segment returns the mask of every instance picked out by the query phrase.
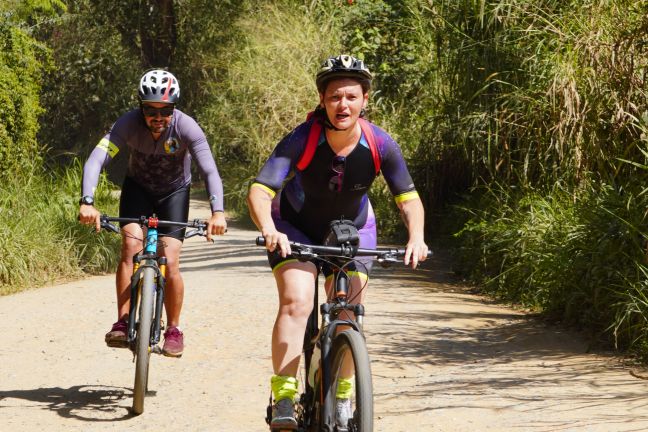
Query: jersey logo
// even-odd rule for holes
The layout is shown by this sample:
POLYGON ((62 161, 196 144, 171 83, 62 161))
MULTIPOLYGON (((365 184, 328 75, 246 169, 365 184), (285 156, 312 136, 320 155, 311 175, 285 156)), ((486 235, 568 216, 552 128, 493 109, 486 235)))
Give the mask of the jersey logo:
MULTIPOLYGON (((297 169, 300 171, 304 171, 310 163, 315 153, 320 135, 322 130, 322 125, 319 121, 314 120, 311 125, 308 136, 306 145, 304 151, 296 165, 297 169)), ((381 162, 379 153, 371 125, 368 121, 360 117, 358 120, 368 143, 372 156, 376 175, 378 175, 380 171, 380 166, 381 162)), ((307 120, 311 119, 313 113, 308 113, 307 120)))
POLYGON ((354 184, 350 189, 350 191, 360 191, 365 190, 369 187, 367 185, 361 184, 354 184))
POLYGON ((175 138, 170 138, 164 142, 164 149, 167 154, 172 154, 176 152, 179 149, 180 145, 177 139, 175 138))

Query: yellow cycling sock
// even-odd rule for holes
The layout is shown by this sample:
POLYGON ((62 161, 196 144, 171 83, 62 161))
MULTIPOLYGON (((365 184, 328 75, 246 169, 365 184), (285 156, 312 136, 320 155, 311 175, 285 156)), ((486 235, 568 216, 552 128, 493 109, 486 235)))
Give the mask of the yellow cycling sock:
POLYGON ((275 401, 277 401, 288 398, 293 401, 297 392, 298 382, 296 378, 291 376, 285 376, 273 375, 271 378, 271 387, 273 395, 275 401))
POLYGON ((354 381, 353 377, 349 378, 340 378, 338 381, 336 396, 337 399, 350 399, 352 395, 353 391, 354 381))

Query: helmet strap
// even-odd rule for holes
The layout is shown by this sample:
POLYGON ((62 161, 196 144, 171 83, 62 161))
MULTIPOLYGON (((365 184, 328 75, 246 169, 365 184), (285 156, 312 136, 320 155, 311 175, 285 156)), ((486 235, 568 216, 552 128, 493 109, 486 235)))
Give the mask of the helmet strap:
POLYGON ((323 124, 325 128, 330 129, 336 131, 343 131, 347 129, 340 129, 335 127, 330 121, 327 115, 325 113, 323 124))
POLYGON ((331 130, 338 131, 343 131, 346 129, 340 129, 335 127, 330 121, 326 112, 325 108, 323 108, 319 104, 315 110, 314 114, 319 116, 324 127, 331 130))
MULTIPOLYGON (((315 109, 315 113, 321 117, 322 121, 324 127, 336 131, 343 131, 347 129, 340 129, 335 127, 330 121, 327 114, 325 109, 318 105, 319 106, 315 109)), ((366 114, 365 108, 362 108, 359 117, 364 118, 366 114)))

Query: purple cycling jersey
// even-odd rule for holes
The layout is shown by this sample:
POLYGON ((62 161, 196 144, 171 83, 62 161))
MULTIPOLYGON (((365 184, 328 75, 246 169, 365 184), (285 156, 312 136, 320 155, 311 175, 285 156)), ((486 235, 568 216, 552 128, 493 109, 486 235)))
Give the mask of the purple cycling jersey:
POLYGON ((82 186, 82 196, 93 196, 101 170, 126 146, 130 149, 127 171, 127 175, 153 195, 157 196, 169 193, 191 184, 191 159, 195 160, 200 171, 204 177, 212 211, 224 211, 222 182, 204 133, 195 120, 179 110, 175 110, 170 124, 166 131, 155 141, 138 108, 125 114, 118 119, 92 152, 84 167, 82 186))
MULTIPOLYGON (((302 124, 284 137, 274 150, 256 178, 254 182, 275 195, 281 188, 281 194, 275 197, 275 215, 295 226, 314 241, 320 242, 328 231, 330 221, 342 218, 351 219, 360 228, 374 223, 374 218, 368 198, 367 193, 376 176, 373 159, 364 133, 358 144, 345 158, 337 157, 326 141, 325 131, 322 131, 314 156, 310 163, 302 172, 295 167, 305 149, 308 135, 313 119, 302 124), (283 186, 284 181, 291 173, 295 175, 283 186)), ((418 196, 400 149, 396 142, 382 129, 371 123, 381 161, 381 171, 389 187, 397 202, 407 201, 418 196)))

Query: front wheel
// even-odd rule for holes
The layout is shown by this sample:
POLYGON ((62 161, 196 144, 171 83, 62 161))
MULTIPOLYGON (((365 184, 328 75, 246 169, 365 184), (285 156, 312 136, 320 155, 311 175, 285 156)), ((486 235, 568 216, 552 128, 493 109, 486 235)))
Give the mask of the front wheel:
POLYGON ((148 268, 143 271, 140 294, 139 323, 137 327, 136 348, 136 366, 132 409, 134 414, 141 414, 144 410, 144 400, 147 390, 150 354, 151 322, 152 324, 155 287, 155 272, 153 268, 148 268))
POLYGON ((331 382, 327 390, 325 403, 331 404, 331 409, 325 410, 333 415, 333 419, 328 419, 327 423, 334 425, 332 430, 337 431, 362 432, 373 432, 373 398, 372 381, 369 357, 363 336, 356 330, 347 330, 335 336, 331 352, 331 382))

